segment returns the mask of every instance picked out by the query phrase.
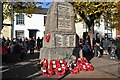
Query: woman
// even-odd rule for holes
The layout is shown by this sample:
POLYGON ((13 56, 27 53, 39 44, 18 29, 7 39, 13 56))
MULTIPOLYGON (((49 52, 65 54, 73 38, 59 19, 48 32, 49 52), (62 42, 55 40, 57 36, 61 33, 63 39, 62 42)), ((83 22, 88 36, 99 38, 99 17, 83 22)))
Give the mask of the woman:
POLYGON ((93 54, 89 44, 89 40, 85 40, 85 44, 82 49, 83 53, 83 57, 85 57, 89 62, 94 56, 94 54, 93 54))

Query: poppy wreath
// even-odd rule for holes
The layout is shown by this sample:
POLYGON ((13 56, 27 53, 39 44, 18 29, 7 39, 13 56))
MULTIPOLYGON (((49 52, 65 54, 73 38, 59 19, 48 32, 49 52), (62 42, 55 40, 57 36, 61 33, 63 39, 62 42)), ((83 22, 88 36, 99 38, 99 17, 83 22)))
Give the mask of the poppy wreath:
POLYGON ((93 71, 94 69, 94 67, 89 63, 88 62, 86 58, 83 57, 81 58, 76 59, 76 62, 71 62, 69 67, 67 67, 67 62, 66 61, 62 59, 58 60, 53 60, 55 59, 51 60, 50 61, 49 66, 48 64, 48 60, 44 58, 40 63, 41 63, 41 67, 43 67, 43 71, 42 72, 43 76, 49 76, 47 77, 54 75, 55 74, 59 76, 61 76, 65 75, 66 72, 70 71, 71 74, 78 74, 79 72, 79 70, 86 71, 93 71))
POLYGON ((81 59, 79 58, 77 58, 76 63, 78 66, 81 62, 81 59))
POLYGON ((59 67, 57 67, 55 71, 55 74, 59 76, 61 76, 65 75, 66 71, 65 68, 59 67))
POLYGON ((48 70, 48 60, 44 58, 40 63, 41 67, 46 70, 47 68, 48 70))
POLYGON ((81 63, 88 63, 88 60, 84 57, 81 58, 81 63))
POLYGON ((61 64, 67 65, 67 63, 64 59, 60 59, 59 62, 61 64))
POLYGON ((61 67, 64 68, 65 68, 66 71, 68 71, 67 62, 65 60, 61 59, 58 61, 61 67))
POLYGON ((77 58, 76 62, 76 66, 77 65, 79 70, 81 70, 81 58, 77 58))
POLYGON ((72 68, 70 68, 70 73, 73 74, 78 74, 79 73, 79 69, 77 68, 77 64, 72 64, 72 68))
POLYGON ((88 67, 87 67, 86 63, 81 63, 81 70, 84 71, 88 71, 88 67))
POLYGON ((50 69, 54 71, 55 71, 55 70, 59 65, 60 67, 60 65, 57 60, 50 60, 50 69))
POLYGON ((89 63, 85 63, 86 67, 87 65, 87 70, 89 71, 93 71, 94 69, 94 67, 89 63))
POLYGON ((51 69, 47 69, 42 71, 42 75, 45 76, 49 77, 53 75, 54 73, 51 69))
POLYGON ((50 34, 47 34, 46 37, 46 42, 49 42, 50 38, 50 34))
POLYGON ((61 67, 65 69, 67 73, 67 71, 70 69, 66 66, 68 65, 62 64, 61 63, 61 67))

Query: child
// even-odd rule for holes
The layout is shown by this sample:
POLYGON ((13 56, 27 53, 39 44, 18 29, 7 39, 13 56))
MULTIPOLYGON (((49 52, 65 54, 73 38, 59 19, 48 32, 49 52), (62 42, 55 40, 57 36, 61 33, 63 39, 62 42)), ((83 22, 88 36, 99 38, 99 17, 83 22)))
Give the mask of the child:
POLYGON ((111 59, 115 59, 116 55, 115 54, 116 47, 114 43, 112 42, 110 53, 110 57, 111 59))

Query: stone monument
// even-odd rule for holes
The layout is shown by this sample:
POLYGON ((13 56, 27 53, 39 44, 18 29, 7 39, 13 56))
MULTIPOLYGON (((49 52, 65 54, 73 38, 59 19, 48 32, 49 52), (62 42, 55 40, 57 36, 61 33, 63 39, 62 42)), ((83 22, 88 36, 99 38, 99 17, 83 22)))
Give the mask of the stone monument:
POLYGON ((76 33, 74 19, 74 12, 73 7, 70 3, 64 2, 65 3, 61 2, 57 2, 53 3, 53 4, 48 11, 47 15, 47 19, 45 29, 45 33, 43 41, 43 47, 40 51, 40 59, 47 58, 48 60, 55 59, 66 59, 70 60, 68 59, 74 54, 72 53, 77 54, 79 54, 74 50, 77 46, 76 37, 76 33), (50 39, 47 43, 46 38, 46 37, 49 33, 50 37, 50 39))

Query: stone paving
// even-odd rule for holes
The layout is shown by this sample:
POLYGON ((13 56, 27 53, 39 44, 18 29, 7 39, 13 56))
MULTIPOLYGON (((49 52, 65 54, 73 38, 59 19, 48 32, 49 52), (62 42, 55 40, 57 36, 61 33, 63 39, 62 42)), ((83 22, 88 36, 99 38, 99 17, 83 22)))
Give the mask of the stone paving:
MULTIPOLYGON (((96 58, 96 57, 92 59, 91 64, 94 66, 95 70, 93 71, 85 71, 87 72, 83 71, 80 71, 79 74, 69 74, 63 77, 60 77, 56 75, 55 75, 50 78, 59 78, 59 79, 62 78, 66 78, 64 79, 71 78, 77 78, 75 79, 80 78, 116 78, 116 79, 120 78, 120 73, 118 72, 119 70, 119 64, 117 63, 120 63, 116 60, 112 60, 105 58, 96 58)), ((36 78, 43 78, 43 77, 44 76, 40 76, 38 77, 36 78)), ((44 77, 45 78, 49 78, 50 77, 44 77)))
POLYGON ((40 77, 40 80, 43 79, 65 79, 69 80, 73 78, 75 78, 75 80, 78 79, 82 78, 83 79, 88 79, 86 78, 92 79, 96 79, 105 78, 107 80, 106 78, 109 78, 109 80, 114 79, 117 80, 119 80, 120 76, 120 72, 119 70, 120 64, 119 66, 120 62, 120 61, 116 60, 113 60, 109 59, 109 56, 105 55, 101 58, 94 57, 91 61, 91 63, 94 67, 95 69, 94 71, 90 71, 84 72, 86 71, 80 71, 79 74, 69 74, 69 73, 64 76, 60 76, 54 75, 51 77, 46 77, 42 76, 41 71, 39 71, 39 67, 36 64, 38 59, 38 55, 35 56, 37 57, 27 60, 29 61, 20 62, 13 64, 5 65, 1 66, 3 67, 3 70, 1 71, 0 72, 2 72, 2 74, 3 79, 8 78, 32 78, 33 80, 37 78, 39 80, 40 77))

